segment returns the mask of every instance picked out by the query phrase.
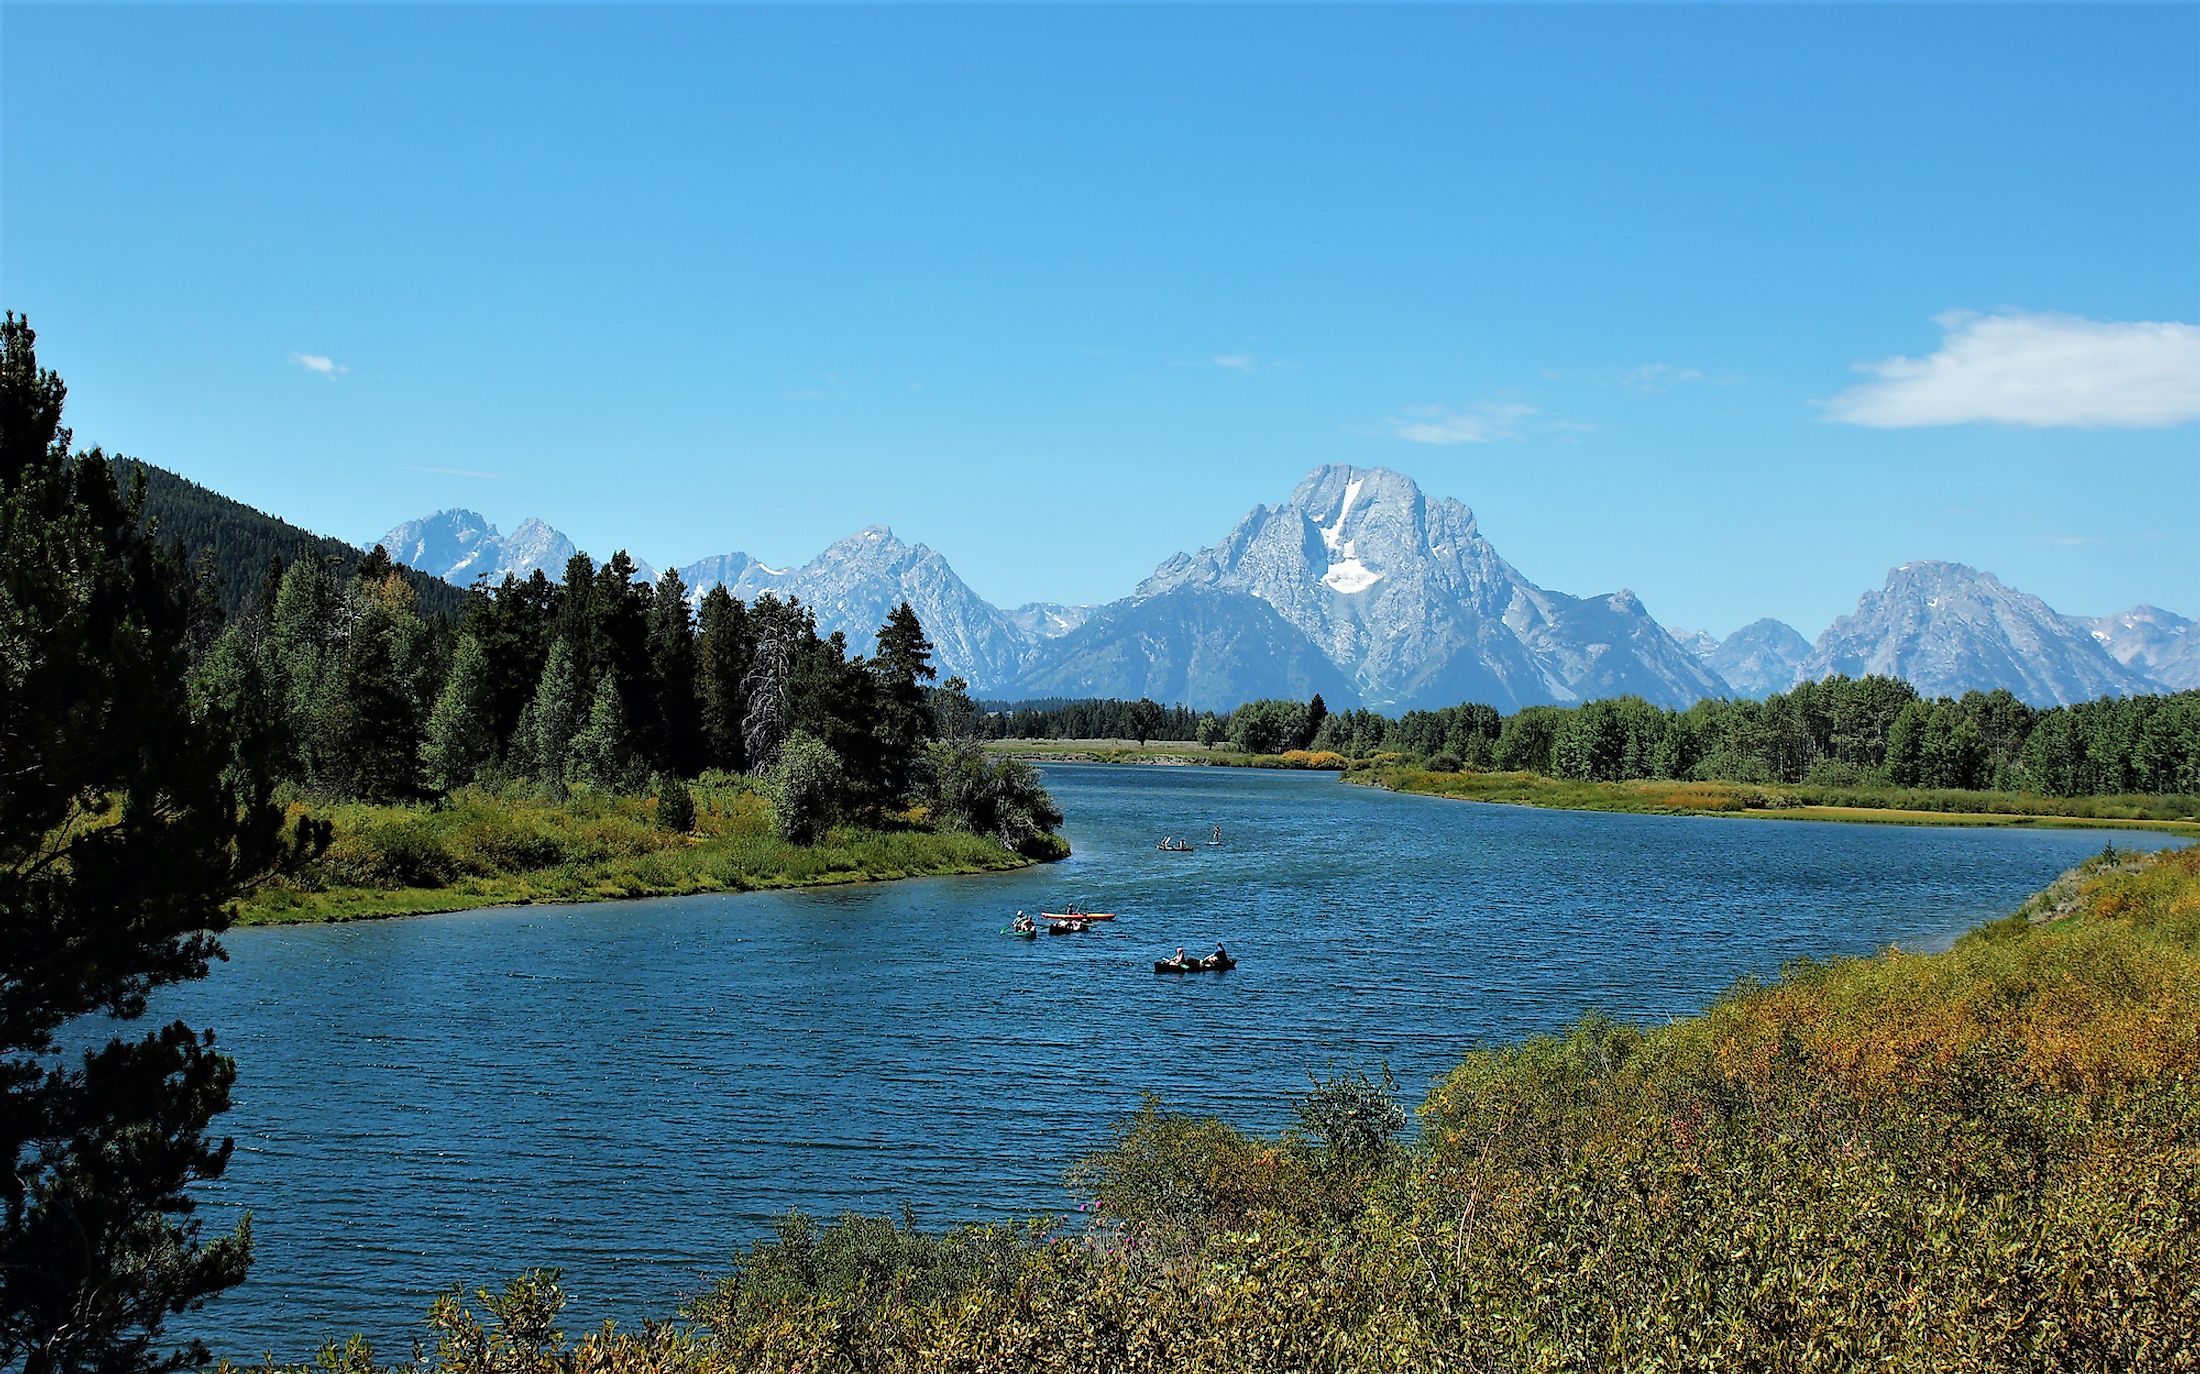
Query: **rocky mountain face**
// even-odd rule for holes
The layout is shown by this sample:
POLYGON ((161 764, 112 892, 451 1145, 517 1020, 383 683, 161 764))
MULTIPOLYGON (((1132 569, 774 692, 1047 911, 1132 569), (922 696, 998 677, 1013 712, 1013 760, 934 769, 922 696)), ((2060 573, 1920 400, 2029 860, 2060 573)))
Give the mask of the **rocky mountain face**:
POLYGON ((1694 657, 1730 687, 1736 695, 1760 700, 1794 685, 1799 666, 1809 655, 1813 645, 1798 632, 1780 620, 1765 618, 1747 625, 1720 642, 1702 631, 1674 631, 1675 639, 1694 657))
MULTIPOLYGON (((1126 599, 1100 607, 1031 603, 1005 612, 974 593, 937 552, 875 525, 838 542, 798 569, 772 568, 741 552, 713 556, 678 570, 695 597, 719 584, 746 601, 768 591, 812 606, 822 633, 843 632, 853 652, 869 652, 885 615, 907 599, 936 645, 936 665, 987 697, 1141 696, 1221 710, 1260 696, 1309 697, 1392 712, 1476 701, 1503 709, 1631 694, 1674 708, 1711 695, 1761 697, 1831 673, 1903 675, 1928 696, 2005 687, 2035 705, 2200 686, 2200 631, 2182 617, 2148 606, 2097 619, 2065 617, 1987 574, 1950 562, 1904 564, 1813 644, 1779 620, 1760 620, 1725 638, 1662 628, 1631 591, 1582 598, 1538 587, 1498 554, 1463 503, 1428 499, 1408 477, 1389 470, 1328 466, 1314 470, 1282 505, 1255 507, 1215 546, 1169 558, 1126 599)), ((380 541, 395 560, 460 585, 539 569, 559 578, 574 543, 532 518, 506 536, 474 511, 452 510, 399 526, 380 541)))
MULTIPOLYGON (((538 569, 555 582, 563 577, 567 561, 579 550, 567 536, 539 519, 528 518, 509 535, 501 535, 495 526, 473 511, 455 508, 397 526, 377 541, 394 561, 463 587, 485 576, 493 586, 509 574, 524 580, 538 569)), ((636 581, 655 581, 656 570, 637 558, 636 581)))
POLYGON ((815 612, 820 633, 843 632, 852 652, 871 653, 878 627, 904 599, 909 602, 934 645, 939 676, 962 675, 975 691, 991 692, 1011 682, 1033 640, 1013 619, 970 590, 941 555, 923 544, 907 545, 881 524, 842 539, 799 569, 773 569, 741 553, 722 555, 679 569, 696 598, 718 584, 746 602, 765 592, 798 598, 815 612))
MULTIPOLYGON (((1540 588, 1513 569, 1480 533, 1471 509, 1453 500, 1429 502, 1411 479, 1390 470, 1327 466, 1312 473, 1283 505, 1255 507, 1218 545, 1164 562, 1128 599, 1139 607, 1191 593, 1230 593, 1175 617, 1173 624, 1214 628, 1217 616, 1251 616, 1250 603, 1261 603, 1306 640, 1351 686, 1346 699, 1387 711, 1482 700, 1503 709, 1632 691, 1673 706, 1722 691, 1722 685, 1667 636, 1630 592, 1582 599, 1540 588)), ((1089 642, 1074 634, 1037 649, 1022 684, 1047 681, 1055 691, 1078 691, 1077 657, 1089 642)), ((1253 642, 1274 629, 1247 623, 1227 627, 1238 642, 1253 642)), ((1279 672, 1276 683, 1254 694, 1291 695, 1279 672)), ((1120 623, 1123 614, 1112 607, 1094 622, 1120 623)))
POLYGON ((1925 696, 1960 695, 1967 690, 2003 687, 2031 705, 2051 705, 2160 690, 2159 685, 2115 659, 2089 631, 2055 612, 2037 597, 2007 587, 1992 575, 1955 563, 1915 561, 1892 570, 1881 588, 1864 594, 1855 612, 1834 621, 1799 668, 1800 678, 1880 674, 1904 677, 1925 696))
POLYGON ((2171 690, 2200 689, 2200 632, 2195 631, 2195 622, 2156 607, 2141 604, 2118 614, 2089 619, 2072 617, 2070 622, 2088 635, 2116 661, 2171 690))
POLYGON ((1102 608, 1089 605, 1072 606, 1055 603, 1039 603, 1035 602, 1014 608, 1006 613, 1018 630, 1034 643, 1059 638, 1074 631, 1089 621, 1102 608))

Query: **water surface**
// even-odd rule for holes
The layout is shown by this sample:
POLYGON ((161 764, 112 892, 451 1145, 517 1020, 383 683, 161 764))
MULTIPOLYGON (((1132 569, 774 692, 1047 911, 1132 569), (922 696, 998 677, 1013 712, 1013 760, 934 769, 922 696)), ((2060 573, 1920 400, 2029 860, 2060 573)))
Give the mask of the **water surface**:
MULTIPOLYGON (((1555 812, 1397 796, 1310 774, 1048 765, 1077 853, 1065 863, 1009 874, 793 893, 710 896, 234 932, 229 964, 155 1008, 214 1028, 239 1063, 230 1175, 209 1193, 211 1226, 252 1208, 259 1254, 250 1279, 197 1319, 224 1354, 303 1356, 323 1337, 364 1330, 402 1355, 439 1287, 497 1281, 529 1265, 562 1266, 575 1299, 567 1326, 665 1316, 785 1210, 914 1210, 927 1223, 1065 1210, 1060 1173, 1148 1091, 1255 1129, 1284 1125, 1309 1070, 1390 1064, 1413 1100, 1469 1048, 1563 1025, 1591 1007, 1646 1023, 1695 1012, 1744 973, 1772 973, 1789 958, 1944 945, 2103 846, 2102 832, 1942 829, 1555 812), (1016 941, 999 933, 1011 913, 1071 902, 1123 915, 1090 935, 1016 941), (1225 976, 1157 977, 1151 960, 1224 939, 1242 965, 1225 976), (1184 855, 1156 851, 1161 832, 1205 837, 1219 823, 1227 843, 1184 855)), ((2167 845, 2170 836, 2119 831, 2119 847, 2167 845)))

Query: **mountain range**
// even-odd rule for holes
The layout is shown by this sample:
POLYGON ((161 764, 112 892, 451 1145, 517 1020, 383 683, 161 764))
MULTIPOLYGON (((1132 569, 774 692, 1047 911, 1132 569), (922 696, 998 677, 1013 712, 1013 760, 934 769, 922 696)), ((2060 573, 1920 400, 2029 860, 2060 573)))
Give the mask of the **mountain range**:
MULTIPOLYGON (((694 597, 719 584, 746 601, 768 591, 812 606, 822 633, 840 632, 860 652, 892 608, 907 599, 934 641, 938 665, 987 697, 1140 696, 1222 710, 1258 696, 1310 697, 1393 712, 1479 700, 1504 710, 1630 694, 1673 708, 1712 696, 1761 697, 1831 673, 1901 675, 1930 696, 2004 687, 2034 705, 2200 687, 2200 637, 2187 619, 2146 605, 2096 619, 2066 616, 1986 573, 1952 562, 1913 562, 1896 569, 1813 642, 1779 620, 1761 619, 1724 638, 1663 628, 1629 589, 1582 597, 1541 587, 1514 568, 1480 532, 1473 511, 1457 500, 1429 498, 1401 472, 1330 465, 1314 470, 1282 504, 1254 507, 1214 546, 1170 557, 1125 598, 1099 607, 1034 603, 1003 611, 973 591, 938 552, 874 525, 848 536, 799 568, 773 568, 741 552, 713 556, 677 569, 694 597)), ((451 510, 400 525, 379 541, 395 561, 459 584, 541 569, 555 580, 576 546, 556 529, 530 518, 506 537, 474 511, 451 510)))

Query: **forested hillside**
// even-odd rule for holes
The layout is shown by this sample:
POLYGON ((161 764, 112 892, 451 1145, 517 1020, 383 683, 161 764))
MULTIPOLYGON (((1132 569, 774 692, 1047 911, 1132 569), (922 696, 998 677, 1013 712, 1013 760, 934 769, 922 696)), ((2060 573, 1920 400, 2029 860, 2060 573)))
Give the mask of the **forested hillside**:
MULTIPOLYGON (((199 560, 224 616, 235 618, 261 588, 273 560, 288 564, 307 557, 348 570, 364 556, 364 550, 341 540, 314 534, 150 463, 119 459, 114 465, 124 489, 140 473, 146 481, 145 515, 163 541, 180 541, 191 556, 211 555, 199 560)), ((423 614, 456 619, 466 604, 464 591, 413 569, 398 571, 423 614)))

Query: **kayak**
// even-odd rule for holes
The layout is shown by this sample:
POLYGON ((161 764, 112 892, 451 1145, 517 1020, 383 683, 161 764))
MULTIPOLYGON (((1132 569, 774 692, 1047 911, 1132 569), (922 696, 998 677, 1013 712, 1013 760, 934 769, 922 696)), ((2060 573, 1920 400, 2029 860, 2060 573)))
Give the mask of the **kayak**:
POLYGON ((1174 960, 1160 960, 1154 962, 1154 971, 1158 974, 1181 974, 1198 971, 1228 971, 1237 965, 1233 957, 1225 956, 1218 960, 1213 955, 1199 960, 1179 963, 1174 960))
POLYGON ((1075 921, 1094 922, 1116 920, 1116 913, 1105 913, 1072 912, 1068 913, 1040 912, 1042 918, 1051 921, 1075 921))
POLYGON ((1003 931, 1003 933, 1014 937, 1028 940, 1036 938, 1037 933, 1036 929, 1026 930, 1019 930, 1011 928, 1003 931))

